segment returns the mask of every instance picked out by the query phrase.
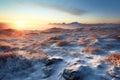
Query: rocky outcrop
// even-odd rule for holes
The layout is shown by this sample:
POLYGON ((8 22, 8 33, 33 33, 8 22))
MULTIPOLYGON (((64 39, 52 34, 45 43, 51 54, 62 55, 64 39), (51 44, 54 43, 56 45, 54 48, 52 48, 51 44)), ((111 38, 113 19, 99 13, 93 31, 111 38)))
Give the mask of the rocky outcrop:
POLYGON ((88 74, 91 74, 92 69, 88 66, 83 66, 78 64, 74 64, 70 66, 65 69, 63 73, 63 76, 65 80, 83 80, 86 76, 87 78, 88 74))
POLYGON ((52 57, 54 58, 51 57, 49 59, 48 57, 45 61, 44 59, 44 64, 47 66, 54 64, 55 64, 62 61, 62 59, 60 58, 56 58, 52 57))

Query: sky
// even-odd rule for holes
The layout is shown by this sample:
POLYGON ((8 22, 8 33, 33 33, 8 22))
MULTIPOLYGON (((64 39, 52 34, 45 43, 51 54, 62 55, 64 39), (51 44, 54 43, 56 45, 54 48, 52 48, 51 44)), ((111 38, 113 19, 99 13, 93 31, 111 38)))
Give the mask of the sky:
POLYGON ((0 0, 0 22, 14 23, 15 24, 19 26, 17 27, 22 27, 23 25, 30 26, 44 25, 50 23, 60 23, 64 22, 68 23, 73 22, 88 23, 120 23, 120 0, 0 0))

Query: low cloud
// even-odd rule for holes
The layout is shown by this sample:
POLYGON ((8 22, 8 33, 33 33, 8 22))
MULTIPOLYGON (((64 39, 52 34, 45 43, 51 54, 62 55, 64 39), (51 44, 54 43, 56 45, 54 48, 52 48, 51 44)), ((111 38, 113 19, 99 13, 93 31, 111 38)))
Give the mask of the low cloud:
POLYGON ((8 23, 0 23, 0 30, 3 29, 7 29, 11 28, 11 25, 8 23))

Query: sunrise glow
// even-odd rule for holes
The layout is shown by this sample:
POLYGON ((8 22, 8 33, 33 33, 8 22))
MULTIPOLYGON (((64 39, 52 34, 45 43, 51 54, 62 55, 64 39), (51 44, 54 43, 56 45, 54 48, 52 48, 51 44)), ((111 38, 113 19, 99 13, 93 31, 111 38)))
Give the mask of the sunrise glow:
POLYGON ((21 30, 25 29, 26 23, 22 21, 19 21, 15 23, 15 29, 21 30))
POLYGON ((120 23, 120 16, 119 18, 120 11, 119 7, 120 9, 119 1, 117 0, 109 0, 109 5, 107 0, 92 0, 94 1, 86 0, 71 0, 67 2, 66 0, 61 0, 63 1, 58 2, 58 0, 51 0, 53 1, 47 0, 10 0, 1 0, 0 3, 0 22, 3 23, 15 23, 15 29, 23 30, 24 29, 34 29, 32 30, 38 29, 49 28, 46 26, 45 28, 44 25, 51 23, 68 23, 75 22, 91 24, 102 23, 120 23), (28 23, 26 25, 26 21, 30 23, 28 23), (70 3, 67 5, 65 4, 70 3))

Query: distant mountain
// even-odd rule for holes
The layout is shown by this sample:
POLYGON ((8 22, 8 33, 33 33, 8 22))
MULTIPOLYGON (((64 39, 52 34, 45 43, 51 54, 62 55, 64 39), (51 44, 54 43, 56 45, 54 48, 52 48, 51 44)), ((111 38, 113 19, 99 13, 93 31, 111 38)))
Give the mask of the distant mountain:
POLYGON ((73 22, 68 24, 72 25, 80 25, 82 23, 76 22, 73 22))
POLYGON ((96 27, 105 26, 120 26, 120 24, 116 24, 108 23, 104 23, 92 24, 87 24, 76 22, 73 22, 69 23, 51 23, 48 25, 61 26, 67 26, 68 28, 68 26, 72 27, 70 26, 75 27, 89 27, 87 26, 91 27, 89 26, 93 27, 98 26, 96 27))

